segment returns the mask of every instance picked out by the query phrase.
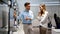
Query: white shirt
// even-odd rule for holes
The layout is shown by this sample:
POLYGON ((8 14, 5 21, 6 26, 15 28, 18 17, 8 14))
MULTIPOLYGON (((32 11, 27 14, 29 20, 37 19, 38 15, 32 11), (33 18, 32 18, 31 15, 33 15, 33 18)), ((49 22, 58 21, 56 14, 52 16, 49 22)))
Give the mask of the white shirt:
POLYGON ((44 12, 46 13, 41 16, 39 16, 37 17, 40 22, 39 23, 43 25, 46 25, 47 27, 48 19, 48 12, 46 11, 44 12))

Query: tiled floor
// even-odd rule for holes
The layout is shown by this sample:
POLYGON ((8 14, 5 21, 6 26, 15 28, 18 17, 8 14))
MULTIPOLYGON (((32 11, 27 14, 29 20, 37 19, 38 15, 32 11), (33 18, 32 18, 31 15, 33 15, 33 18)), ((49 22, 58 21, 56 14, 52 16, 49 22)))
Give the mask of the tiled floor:
POLYGON ((13 32, 13 34, 24 34, 23 25, 21 23, 20 25, 17 32, 13 32))

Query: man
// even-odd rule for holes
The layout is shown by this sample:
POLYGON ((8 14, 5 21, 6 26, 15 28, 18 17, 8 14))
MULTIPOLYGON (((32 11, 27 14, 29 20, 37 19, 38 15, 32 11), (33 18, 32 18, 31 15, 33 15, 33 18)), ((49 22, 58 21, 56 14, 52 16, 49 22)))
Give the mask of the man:
POLYGON ((17 26, 16 20, 17 14, 16 9, 15 7, 13 16, 14 18, 14 25, 17 26))
POLYGON ((30 4, 31 3, 27 2, 24 4, 25 10, 24 11, 20 13, 19 18, 21 17, 22 19, 23 26, 25 34, 33 34, 32 24, 33 14, 33 13, 30 9, 30 4))

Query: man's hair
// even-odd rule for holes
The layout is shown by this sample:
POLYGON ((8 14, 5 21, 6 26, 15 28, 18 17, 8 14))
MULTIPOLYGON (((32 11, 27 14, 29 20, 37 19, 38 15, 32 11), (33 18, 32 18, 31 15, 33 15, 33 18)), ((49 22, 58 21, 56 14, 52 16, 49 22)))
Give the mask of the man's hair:
POLYGON ((24 4, 25 7, 31 3, 27 2, 24 4))

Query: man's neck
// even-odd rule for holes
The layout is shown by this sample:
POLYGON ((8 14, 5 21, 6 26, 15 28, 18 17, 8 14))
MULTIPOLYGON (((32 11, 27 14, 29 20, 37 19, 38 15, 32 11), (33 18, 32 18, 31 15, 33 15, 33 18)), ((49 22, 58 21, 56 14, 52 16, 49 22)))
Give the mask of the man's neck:
POLYGON ((25 9, 28 13, 30 11, 26 9, 25 9))

